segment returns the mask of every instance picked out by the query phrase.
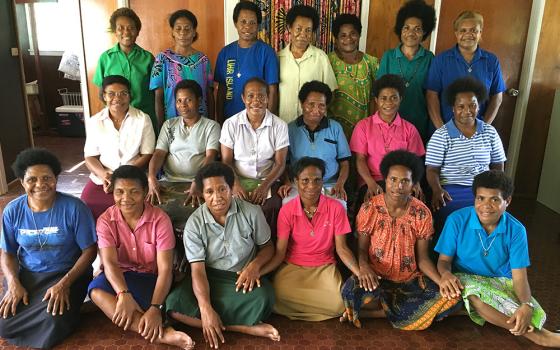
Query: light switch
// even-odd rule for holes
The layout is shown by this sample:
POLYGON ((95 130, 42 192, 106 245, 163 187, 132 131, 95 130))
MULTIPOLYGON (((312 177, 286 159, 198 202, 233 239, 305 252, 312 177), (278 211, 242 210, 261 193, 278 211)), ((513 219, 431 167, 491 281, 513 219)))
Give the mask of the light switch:
POLYGON ((12 47, 11 50, 11 55, 15 57, 19 56, 19 49, 16 47, 12 47))

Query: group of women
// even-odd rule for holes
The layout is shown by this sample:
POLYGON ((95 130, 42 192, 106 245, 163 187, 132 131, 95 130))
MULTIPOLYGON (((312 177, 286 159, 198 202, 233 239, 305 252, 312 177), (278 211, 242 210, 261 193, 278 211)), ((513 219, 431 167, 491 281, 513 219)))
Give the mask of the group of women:
POLYGON ((154 63, 152 55, 135 44, 142 23, 131 9, 115 10, 109 21, 119 43, 101 56, 94 80, 107 107, 86 121, 87 135, 84 156, 92 175, 79 200, 55 191, 61 163, 46 150, 32 149, 20 153, 13 167, 27 193, 9 204, 3 214, 1 247, 5 294, 0 302, 0 336, 17 345, 48 348, 63 340, 76 326, 85 293, 118 326, 141 334, 147 340, 189 349, 195 346, 190 336, 169 326, 171 321, 202 329, 205 340, 214 349, 224 342, 225 330, 280 340, 280 331, 265 321, 272 312, 294 319, 316 321, 337 317, 361 328, 363 317, 386 317, 396 329, 419 330, 464 309, 478 325, 488 321, 544 346, 560 347, 560 337, 542 328, 546 315, 530 292, 526 271, 529 261, 525 228, 506 212, 514 187, 502 171, 506 156, 498 132, 489 124, 495 116, 505 87, 496 57, 478 47, 483 26, 482 15, 471 11, 461 13, 454 24, 458 45, 436 57, 420 45, 435 27, 435 11, 421 0, 410 0, 398 11, 395 30, 401 44, 383 55, 381 62, 357 49, 362 26, 356 15, 340 14, 333 23, 336 49, 328 55, 311 44, 320 19, 312 7, 297 4, 286 15, 291 42, 277 54, 256 36, 262 13, 253 2, 240 1, 232 16, 240 38, 221 50, 213 75, 208 58, 191 46, 198 39, 196 17, 188 10, 175 11, 169 19, 175 46, 159 54, 154 63), (93 280, 91 265, 98 249, 102 264, 102 271, 93 280), (439 256, 437 264, 430 258, 433 236, 439 256), (355 203, 355 228, 348 217, 355 203), (348 236, 358 243, 355 250, 348 243, 348 236), (358 187, 351 186, 351 179, 358 177, 358 187), (215 103, 213 85, 218 86, 215 103))

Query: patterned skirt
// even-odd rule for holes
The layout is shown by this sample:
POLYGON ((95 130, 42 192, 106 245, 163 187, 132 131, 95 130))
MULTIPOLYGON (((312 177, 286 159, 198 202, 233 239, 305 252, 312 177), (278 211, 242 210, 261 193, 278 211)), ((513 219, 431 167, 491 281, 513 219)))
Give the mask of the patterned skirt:
POLYGON ((438 285, 424 275, 406 282, 395 282, 382 279, 377 289, 372 292, 366 291, 359 286, 359 282, 356 276, 352 276, 345 283, 342 290, 342 296, 346 309, 347 316, 355 325, 360 326, 359 317, 362 306, 371 302, 379 301, 388 319, 394 327, 403 330, 423 330, 429 327, 434 320, 438 321, 451 314, 462 307, 461 299, 453 299, 449 300, 440 296, 438 285))
MULTIPOLYGON (((460 280, 465 289, 462 292, 462 297, 467 311, 472 321, 480 325, 484 325, 485 321, 470 304, 468 298, 471 295, 477 296, 481 301, 497 310, 508 317, 512 316, 520 305, 515 293, 512 279, 504 277, 488 277, 464 273, 455 273, 460 280)), ((532 316, 531 325, 537 329, 541 329, 546 321, 546 315, 543 309, 533 296, 531 300, 535 306, 532 316)))

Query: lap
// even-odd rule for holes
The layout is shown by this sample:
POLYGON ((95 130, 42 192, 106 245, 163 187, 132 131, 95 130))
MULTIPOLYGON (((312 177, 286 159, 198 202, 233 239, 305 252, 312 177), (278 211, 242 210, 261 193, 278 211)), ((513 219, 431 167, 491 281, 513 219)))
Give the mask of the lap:
MULTIPOLYGON (((131 271, 126 271, 123 275, 128 289, 138 304, 142 309, 147 310, 151 303, 151 299, 154 291, 157 279, 157 275, 150 273, 142 273, 131 271)), ((116 292, 111 285, 103 271, 94 279, 90 282, 88 289, 88 295, 92 296, 90 292, 94 289, 100 289, 112 295, 116 295, 116 292)))

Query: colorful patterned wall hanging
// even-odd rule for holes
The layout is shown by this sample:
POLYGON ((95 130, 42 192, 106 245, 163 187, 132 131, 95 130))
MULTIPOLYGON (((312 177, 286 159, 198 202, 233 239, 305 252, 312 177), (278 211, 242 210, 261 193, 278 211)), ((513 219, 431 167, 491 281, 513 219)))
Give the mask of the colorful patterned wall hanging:
POLYGON ((360 18, 362 0, 250 0, 258 5, 262 12, 263 20, 259 33, 259 38, 268 43, 277 51, 285 47, 289 40, 289 36, 285 20, 288 10, 293 6, 301 4, 308 5, 314 7, 319 14, 320 22, 314 41, 314 45, 322 49, 327 53, 332 51, 334 43, 332 37, 332 24, 337 15, 343 13, 347 13, 354 14, 360 18))

